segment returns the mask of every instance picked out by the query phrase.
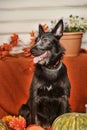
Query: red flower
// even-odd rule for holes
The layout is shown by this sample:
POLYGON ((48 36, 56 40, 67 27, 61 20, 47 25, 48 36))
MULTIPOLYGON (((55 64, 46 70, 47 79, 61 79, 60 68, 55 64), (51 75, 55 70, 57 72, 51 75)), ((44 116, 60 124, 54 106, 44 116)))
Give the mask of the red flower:
POLYGON ((15 130, 24 130, 24 129, 26 126, 26 122, 24 118, 20 116, 19 117, 11 116, 6 116, 2 119, 4 123, 5 122, 8 126, 10 129, 15 130))

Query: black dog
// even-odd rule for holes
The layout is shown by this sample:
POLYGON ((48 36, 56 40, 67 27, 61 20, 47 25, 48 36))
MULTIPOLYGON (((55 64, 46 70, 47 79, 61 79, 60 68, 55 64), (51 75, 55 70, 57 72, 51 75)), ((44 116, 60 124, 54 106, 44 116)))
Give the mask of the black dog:
POLYGON ((41 25, 39 25, 39 35, 36 39, 35 45, 33 46, 31 50, 31 54, 35 57, 34 60, 35 63, 37 63, 35 72, 31 86, 30 91, 30 97, 26 104, 22 105, 21 109, 19 110, 19 114, 23 116, 26 120, 28 125, 29 124, 37 124, 45 128, 52 124, 55 118, 62 114, 66 113, 70 111, 70 107, 68 102, 68 98, 70 95, 70 83, 67 74, 67 70, 65 66, 62 62, 61 60, 64 53, 64 51, 62 47, 60 46, 59 41, 60 38, 63 34, 63 22, 64 21, 60 20, 51 32, 44 32, 44 31, 41 25))

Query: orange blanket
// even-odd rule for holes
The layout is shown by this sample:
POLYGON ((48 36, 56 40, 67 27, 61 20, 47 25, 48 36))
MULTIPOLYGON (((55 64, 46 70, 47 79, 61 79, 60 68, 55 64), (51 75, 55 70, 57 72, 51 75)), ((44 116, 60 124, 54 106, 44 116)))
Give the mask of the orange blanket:
POLYGON ((73 57, 65 57, 63 61, 66 64, 69 77, 71 85, 71 93, 70 98, 71 110, 74 112, 85 112, 85 104, 87 104, 87 51, 83 50, 81 50, 81 52, 79 56, 73 57))
MULTIPOLYGON (((28 91, 31 83, 34 70, 34 65, 31 58, 26 58, 22 56, 17 56, 19 57, 7 57, 6 59, 0 60, 0 118, 8 114, 15 115, 19 114, 18 113, 18 110, 21 105, 27 101, 29 92, 28 91)), ((85 107, 84 106, 87 102, 87 55, 84 51, 84 53, 81 53, 79 56, 75 57, 64 57, 63 62, 66 64, 70 81, 71 83, 71 91, 70 102, 72 110, 73 111, 83 112, 85 111, 85 107)))
POLYGON ((22 57, 7 57, 6 59, 2 60, 0 60, 0 118, 4 116, 5 115, 9 114, 13 115, 18 113, 18 110, 22 103, 25 103, 28 97, 29 89, 28 91, 31 82, 34 70, 34 66, 31 60, 31 59, 26 58, 22 57))

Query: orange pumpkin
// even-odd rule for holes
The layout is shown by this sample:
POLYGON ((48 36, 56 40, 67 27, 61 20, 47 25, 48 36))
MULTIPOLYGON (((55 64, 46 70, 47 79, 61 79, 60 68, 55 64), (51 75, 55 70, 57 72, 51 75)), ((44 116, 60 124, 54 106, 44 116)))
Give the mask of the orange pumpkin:
POLYGON ((41 126, 35 125, 30 125, 24 130, 44 130, 41 126))

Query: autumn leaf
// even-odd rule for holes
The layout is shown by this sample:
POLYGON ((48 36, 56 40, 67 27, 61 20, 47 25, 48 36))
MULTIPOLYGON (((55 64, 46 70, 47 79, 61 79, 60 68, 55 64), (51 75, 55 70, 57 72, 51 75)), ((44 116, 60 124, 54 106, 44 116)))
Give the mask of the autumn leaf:
POLYGON ((5 43, 2 45, 3 51, 10 51, 12 48, 9 44, 5 43))
POLYGON ((14 33, 10 38, 11 38, 10 45, 12 45, 12 47, 19 45, 18 44, 18 39, 19 39, 18 35, 14 33))
POLYGON ((26 47, 28 48, 23 48, 25 58, 26 57, 27 57, 31 56, 30 51, 30 47, 26 47))
POLYGON ((35 35, 34 31, 33 31, 29 33, 31 37, 35 37, 35 35))
POLYGON ((12 41, 18 40, 19 37, 18 36, 15 32, 11 37, 10 37, 12 41))
POLYGON ((0 58, 3 58, 9 55, 9 51, 4 51, 0 52, 0 58))

